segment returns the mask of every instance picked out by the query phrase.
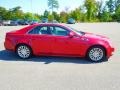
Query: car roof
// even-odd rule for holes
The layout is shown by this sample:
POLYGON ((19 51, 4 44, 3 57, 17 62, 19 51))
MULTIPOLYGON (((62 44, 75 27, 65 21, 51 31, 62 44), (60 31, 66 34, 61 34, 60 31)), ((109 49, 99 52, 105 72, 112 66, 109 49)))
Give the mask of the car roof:
POLYGON ((64 26, 64 25, 57 23, 41 23, 37 24, 33 24, 36 26, 40 25, 43 26, 51 25, 54 26, 64 26))
POLYGON ((66 26, 66 25, 58 23, 36 23, 38 24, 29 25, 34 27, 39 26, 56 26, 66 28, 68 30, 72 30, 66 26))

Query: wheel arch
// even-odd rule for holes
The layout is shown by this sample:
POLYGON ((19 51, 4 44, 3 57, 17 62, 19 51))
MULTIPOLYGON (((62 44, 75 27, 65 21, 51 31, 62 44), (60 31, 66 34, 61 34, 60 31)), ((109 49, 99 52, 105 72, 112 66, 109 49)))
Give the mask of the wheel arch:
POLYGON ((25 43, 18 43, 17 45, 16 43, 15 49, 15 53, 17 48, 17 47, 21 45, 25 45, 29 47, 33 55, 33 51, 31 47, 31 46, 25 43))
POLYGON ((107 56, 107 50, 105 46, 97 44, 93 45, 91 45, 86 51, 86 58, 88 53, 88 52, 91 48, 96 47, 102 47, 105 51, 105 56, 107 56))

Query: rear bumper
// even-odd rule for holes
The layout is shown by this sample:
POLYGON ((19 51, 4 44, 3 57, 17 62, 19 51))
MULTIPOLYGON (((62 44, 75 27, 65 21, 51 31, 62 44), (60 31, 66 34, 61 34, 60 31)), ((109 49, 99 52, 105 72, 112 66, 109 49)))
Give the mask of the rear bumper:
POLYGON ((6 50, 15 51, 15 46, 11 43, 12 42, 8 40, 4 42, 4 46, 6 50))

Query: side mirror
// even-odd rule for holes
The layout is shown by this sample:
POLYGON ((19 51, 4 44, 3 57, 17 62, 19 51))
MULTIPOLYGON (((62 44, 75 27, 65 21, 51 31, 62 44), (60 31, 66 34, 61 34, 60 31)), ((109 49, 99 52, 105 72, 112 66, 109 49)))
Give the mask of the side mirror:
POLYGON ((71 38, 75 36, 75 33, 74 32, 70 32, 69 35, 70 39, 71 38))

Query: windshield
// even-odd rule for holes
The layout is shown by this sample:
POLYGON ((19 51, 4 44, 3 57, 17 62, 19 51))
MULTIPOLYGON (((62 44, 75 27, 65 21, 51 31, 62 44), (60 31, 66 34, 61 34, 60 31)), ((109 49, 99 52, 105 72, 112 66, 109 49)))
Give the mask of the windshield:
POLYGON ((84 35, 85 33, 81 31, 75 29, 69 26, 68 26, 70 29, 79 35, 84 35))

